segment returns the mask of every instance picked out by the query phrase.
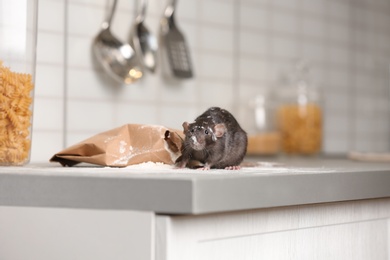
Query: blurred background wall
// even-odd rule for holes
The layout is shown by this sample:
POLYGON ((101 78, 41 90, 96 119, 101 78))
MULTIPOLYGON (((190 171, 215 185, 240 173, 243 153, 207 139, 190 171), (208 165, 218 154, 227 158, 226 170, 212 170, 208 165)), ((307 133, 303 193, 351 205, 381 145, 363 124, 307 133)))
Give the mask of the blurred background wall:
MULTIPOLYGON (((176 12, 176 22, 186 36, 193 60, 195 77, 189 80, 179 80, 163 76, 163 70, 160 66, 155 74, 148 74, 139 82, 132 85, 121 85, 109 79, 94 59, 91 50, 91 42, 99 29, 111 1, 105 0, 39 0, 37 65, 33 133, 32 161, 47 161, 55 152, 97 133, 128 123, 158 124, 181 129, 182 122, 192 120, 210 106, 222 106, 232 111, 244 127, 250 124, 244 116, 250 99, 267 89, 278 90, 281 86, 279 79, 291 66, 295 59, 304 59, 310 61, 312 75, 311 83, 319 88, 323 95, 324 127, 323 152, 327 154, 343 154, 351 150, 382 152, 389 151, 390 141, 390 1, 385 0, 179 0, 176 12)), ((112 28, 117 37, 123 40, 127 39, 134 16, 134 1, 119 0, 112 28)), ((146 22, 150 30, 157 34, 161 17, 166 1, 150 0, 146 22)))

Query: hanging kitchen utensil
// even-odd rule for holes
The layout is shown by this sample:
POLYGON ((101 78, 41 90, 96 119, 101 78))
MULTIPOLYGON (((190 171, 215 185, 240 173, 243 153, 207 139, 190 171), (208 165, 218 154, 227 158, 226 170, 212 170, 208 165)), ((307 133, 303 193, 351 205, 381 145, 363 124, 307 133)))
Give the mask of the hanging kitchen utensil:
POLYGON ((143 74, 142 66, 140 66, 138 59, 132 47, 128 43, 124 43, 117 39, 111 32, 110 28, 117 2, 117 0, 113 0, 111 9, 101 26, 101 30, 94 40, 92 47, 95 55, 107 73, 113 78, 119 82, 129 84, 134 82, 141 78, 143 74))
POLYGON ((160 23, 160 44, 164 47, 168 61, 169 66, 173 75, 178 78, 193 78, 193 71, 189 52, 185 38, 181 31, 177 27, 174 20, 174 12, 176 7, 177 1, 175 0, 169 0, 168 4, 164 11, 163 17, 160 23))
POLYGON ((134 24, 132 28, 129 42, 132 43, 135 50, 141 62, 145 68, 154 73, 157 63, 157 51, 158 47, 157 40, 152 33, 150 33, 148 29, 144 24, 144 23, 148 1, 146 0, 136 1, 136 16, 134 24))

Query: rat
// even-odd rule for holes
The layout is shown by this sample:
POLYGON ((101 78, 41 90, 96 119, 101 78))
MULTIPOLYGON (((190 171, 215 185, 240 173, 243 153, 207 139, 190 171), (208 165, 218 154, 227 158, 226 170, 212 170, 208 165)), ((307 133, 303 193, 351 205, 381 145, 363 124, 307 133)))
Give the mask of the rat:
POLYGON ((176 161, 176 166, 180 168, 188 167, 195 168, 200 164, 204 166, 200 169, 207 170, 212 168, 233 170, 240 169, 240 165, 246 153, 248 140, 247 139, 247 134, 241 127, 232 114, 226 110, 218 107, 211 107, 195 119, 193 123, 185 122, 182 124, 185 137, 182 146, 182 155, 176 161))

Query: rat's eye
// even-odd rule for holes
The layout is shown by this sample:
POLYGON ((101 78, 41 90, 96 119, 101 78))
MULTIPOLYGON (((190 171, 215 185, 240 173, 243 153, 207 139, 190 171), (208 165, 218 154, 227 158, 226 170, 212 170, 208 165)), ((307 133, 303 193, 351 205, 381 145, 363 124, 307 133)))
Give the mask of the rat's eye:
POLYGON ((204 134, 205 133, 207 135, 209 133, 208 130, 205 130, 204 134))
POLYGON ((194 129, 191 129, 190 132, 193 133, 194 133, 194 129))

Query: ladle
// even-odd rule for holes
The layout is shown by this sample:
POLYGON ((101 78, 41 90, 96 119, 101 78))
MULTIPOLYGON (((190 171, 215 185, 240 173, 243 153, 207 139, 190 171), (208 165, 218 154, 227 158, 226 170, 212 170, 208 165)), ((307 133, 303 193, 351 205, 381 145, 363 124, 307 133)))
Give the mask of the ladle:
POLYGON ((141 62, 145 68, 154 73, 157 65, 157 53, 158 45, 156 37, 152 34, 144 24, 148 2, 147 0, 141 0, 136 2, 136 17, 132 28, 130 37, 129 42, 133 44, 134 49, 139 56, 141 62))
POLYGON ((105 20, 102 24, 100 33, 95 38, 93 44, 93 52, 102 65, 106 72, 113 78, 122 83, 130 84, 141 78, 143 74, 142 66, 140 66, 137 56, 130 44, 121 42, 111 32, 110 27, 117 4, 117 0, 113 0, 112 6, 110 11, 107 15, 105 20))

